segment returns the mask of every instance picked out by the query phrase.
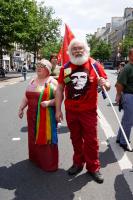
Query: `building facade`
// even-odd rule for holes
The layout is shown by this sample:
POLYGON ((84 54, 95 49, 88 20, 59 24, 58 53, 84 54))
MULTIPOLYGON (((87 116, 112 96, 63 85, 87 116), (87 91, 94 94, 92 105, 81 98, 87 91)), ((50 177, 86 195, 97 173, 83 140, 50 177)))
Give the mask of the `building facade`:
POLYGON ((115 60, 119 61, 123 59, 121 56, 122 46, 122 41, 125 37, 128 32, 129 27, 132 22, 133 24, 133 8, 125 8, 124 13, 122 17, 112 17, 111 19, 111 23, 107 23, 106 26, 106 27, 99 29, 101 28, 98 28, 96 33, 95 34, 96 37, 107 42, 107 43, 111 44, 112 48, 112 59, 115 60))

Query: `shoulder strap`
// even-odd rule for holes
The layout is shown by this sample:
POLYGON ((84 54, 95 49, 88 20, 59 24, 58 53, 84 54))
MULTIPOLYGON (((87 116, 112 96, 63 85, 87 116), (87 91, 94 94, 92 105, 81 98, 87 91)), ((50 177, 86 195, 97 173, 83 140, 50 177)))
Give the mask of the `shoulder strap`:
POLYGON ((65 64, 64 63, 64 68, 65 70, 68 66, 69 68, 69 66, 71 62, 70 61, 65 64))
POLYGON ((32 86, 33 82, 34 84, 35 78, 32 78, 29 82, 29 86, 31 84, 32 86))
POLYGON ((98 74, 99 74, 99 71, 98 66, 96 61, 94 64, 93 62, 93 65, 98 74))

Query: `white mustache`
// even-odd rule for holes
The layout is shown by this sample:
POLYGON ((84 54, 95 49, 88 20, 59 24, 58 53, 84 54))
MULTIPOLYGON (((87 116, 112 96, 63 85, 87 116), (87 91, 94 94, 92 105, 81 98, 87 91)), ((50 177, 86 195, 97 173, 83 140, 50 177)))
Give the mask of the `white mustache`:
POLYGON ((76 65, 81 65, 85 63, 85 61, 86 63, 89 57, 86 53, 85 55, 80 55, 76 57, 72 55, 70 55, 70 59, 71 63, 75 64, 76 65))

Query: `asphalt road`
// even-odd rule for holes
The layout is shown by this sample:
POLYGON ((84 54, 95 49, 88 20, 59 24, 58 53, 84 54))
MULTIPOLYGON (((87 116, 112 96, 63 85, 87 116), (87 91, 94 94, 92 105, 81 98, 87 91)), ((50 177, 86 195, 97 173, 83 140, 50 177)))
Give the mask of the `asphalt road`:
MULTIPOLYGON (((65 171, 72 165, 72 154, 73 152, 66 121, 64 120, 58 136, 59 140, 59 171, 52 173, 47 173, 39 169, 31 163, 28 159, 27 129, 26 116, 21 120, 17 118, 17 114, 19 105, 29 80, 25 82, 20 78, 15 78, 4 82, 0 82, 0 135, 1 133, 0 145, 0 200, 93 200, 133 200, 133 174, 131 171, 133 159, 133 153, 125 153, 115 142, 115 137, 113 134, 117 134, 118 125, 109 103, 108 100, 103 100, 100 94, 99 97, 99 124, 98 129, 100 149, 99 153, 101 164, 101 172, 103 173, 105 180, 103 184, 96 184, 87 173, 85 169, 78 175, 75 177, 69 177, 65 171)), ((109 94, 113 102, 115 98, 115 91, 114 86, 116 79, 115 71, 107 71, 111 82, 112 88, 109 94)), ((34 75, 30 74, 28 78, 29 79, 34 75)), ((118 112, 120 119, 122 114, 118 112)), ((64 113, 64 106, 63 108, 62 107, 64 113)), ((117 107, 115 107, 116 111, 117 107)))

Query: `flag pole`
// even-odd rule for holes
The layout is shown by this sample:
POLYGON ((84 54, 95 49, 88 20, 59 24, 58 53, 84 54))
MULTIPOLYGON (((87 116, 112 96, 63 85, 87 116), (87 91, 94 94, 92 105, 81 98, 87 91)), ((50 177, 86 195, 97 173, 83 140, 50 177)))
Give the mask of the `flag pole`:
MULTIPOLYGON (((130 145, 125 132, 120 121, 118 116, 115 110, 109 95, 105 87, 103 85, 102 88, 105 93, 105 95, 106 95, 113 110, 116 118, 120 127, 125 140, 127 144, 130 151, 132 151, 132 149, 130 145)), ((93 69, 95 72, 98 79, 100 78, 100 77, 95 68, 93 64, 91 64, 93 68, 93 69)))

